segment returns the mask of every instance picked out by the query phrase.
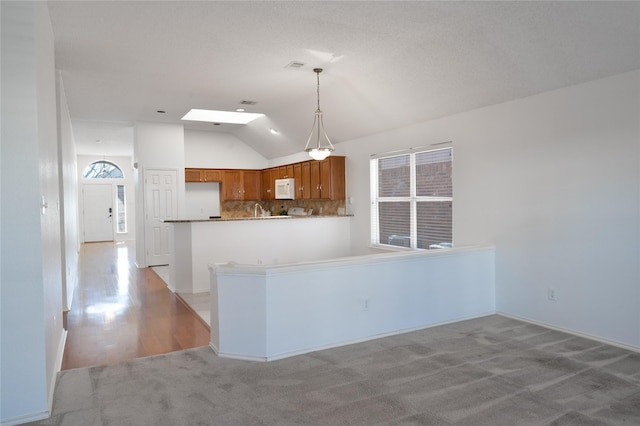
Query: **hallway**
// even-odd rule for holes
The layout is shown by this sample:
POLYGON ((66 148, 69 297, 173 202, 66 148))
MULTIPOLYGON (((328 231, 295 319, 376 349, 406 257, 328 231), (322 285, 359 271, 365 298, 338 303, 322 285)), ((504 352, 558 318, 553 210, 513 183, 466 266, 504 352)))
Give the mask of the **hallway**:
POLYGON ((135 246, 132 242, 119 242, 86 243, 81 246, 78 271, 79 281, 70 311, 65 314, 65 327, 68 332, 62 366, 62 370, 106 364, 207 345, 209 344, 209 330, 199 317, 186 307, 182 301, 169 291, 163 281, 149 268, 136 268, 135 263, 135 246))

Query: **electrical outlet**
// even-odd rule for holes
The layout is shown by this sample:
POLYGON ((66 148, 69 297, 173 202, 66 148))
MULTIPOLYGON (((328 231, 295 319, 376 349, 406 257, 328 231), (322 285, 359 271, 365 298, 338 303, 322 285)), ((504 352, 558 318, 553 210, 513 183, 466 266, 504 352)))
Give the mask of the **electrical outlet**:
POLYGON ((367 311, 369 310, 370 302, 369 304, 369 299, 364 299, 363 304, 363 311, 367 311))
POLYGON ((557 299, 557 293, 555 288, 549 287, 548 290, 548 299, 551 301, 556 301, 557 299))

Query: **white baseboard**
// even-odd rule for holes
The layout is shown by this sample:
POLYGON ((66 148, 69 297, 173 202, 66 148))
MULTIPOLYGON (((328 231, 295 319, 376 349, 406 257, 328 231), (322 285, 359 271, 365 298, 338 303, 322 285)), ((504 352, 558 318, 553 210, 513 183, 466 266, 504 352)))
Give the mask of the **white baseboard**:
POLYGON ((52 412, 55 387, 57 382, 58 374, 61 370, 66 341, 68 333, 64 328, 62 333, 58 347, 53 375, 48 395, 48 417, 52 412))
POLYGON ((20 416, 8 419, 4 419, 0 420, 0 426, 13 426, 42 420, 46 419, 50 417, 50 411, 41 412, 25 415, 20 416))
POLYGON ((626 344, 619 342, 596 336, 570 329, 565 328, 550 324, 524 317, 503 312, 497 311, 496 314, 506 317, 540 326, 554 330, 570 334, 599 342, 624 349, 636 352, 640 352, 640 347, 626 344))

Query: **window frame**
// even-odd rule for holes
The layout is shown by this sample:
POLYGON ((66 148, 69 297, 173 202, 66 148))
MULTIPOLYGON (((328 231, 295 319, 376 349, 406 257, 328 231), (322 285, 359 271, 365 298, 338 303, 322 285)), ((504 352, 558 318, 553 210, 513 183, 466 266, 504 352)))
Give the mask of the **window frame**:
POLYGON ((124 179, 125 177, 124 171, 115 163, 107 160, 98 160, 92 162, 87 166, 85 168, 82 173, 82 178, 87 179, 124 179), (117 170, 121 176, 111 176, 109 171, 109 175, 105 175, 101 172, 95 173, 95 166, 101 166, 104 168, 106 165, 110 166, 110 170, 117 170), (87 176, 90 172, 91 175, 87 176))
MULTIPOLYGON (((428 248, 418 248, 418 203, 425 202, 448 202, 453 204, 453 187, 451 196, 417 196, 417 176, 416 155, 427 152, 450 151, 451 164, 453 164, 453 148, 451 142, 444 142, 435 146, 413 148, 382 154, 371 155, 370 167, 370 247, 395 251, 410 250, 427 250, 428 248), (379 206, 381 202, 409 202, 409 247, 400 246, 381 242, 380 237, 379 206), (400 156, 409 156, 410 179, 409 196, 379 197, 379 161, 400 156)), ((453 218, 452 216, 451 231, 453 240, 453 218)), ((453 171, 451 171, 451 180, 453 180, 453 171)))
POLYGON ((115 222, 116 234, 124 234, 128 233, 127 224, 126 194, 126 186, 123 182, 122 184, 116 184, 115 217, 116 218, 115 222), (122 200, 120 200, 120 196, 119 191, 122 187, 122 200), (122 223, 122 229, 120 228, 122 223))

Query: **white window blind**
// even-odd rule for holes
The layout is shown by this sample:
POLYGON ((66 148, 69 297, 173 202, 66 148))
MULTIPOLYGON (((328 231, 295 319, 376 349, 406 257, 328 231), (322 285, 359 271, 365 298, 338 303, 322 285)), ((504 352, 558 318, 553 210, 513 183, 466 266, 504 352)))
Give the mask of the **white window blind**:
POLYGON ((452 247, 452 205, 453 199, 452 176, 452 147, 433 150, 413 151, 391 154, 387 156, 380 155, 371 160, 371 244, 423 249, 452 247))

